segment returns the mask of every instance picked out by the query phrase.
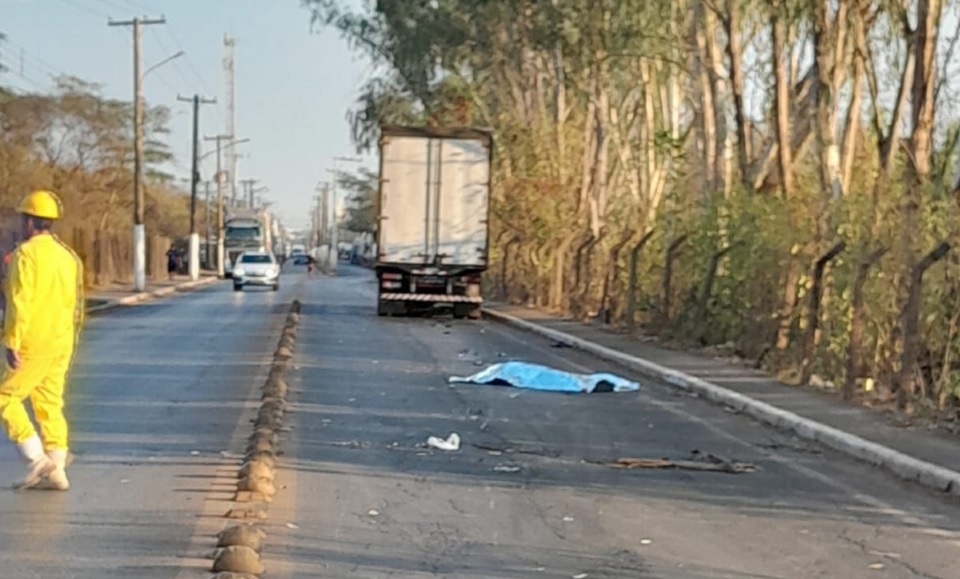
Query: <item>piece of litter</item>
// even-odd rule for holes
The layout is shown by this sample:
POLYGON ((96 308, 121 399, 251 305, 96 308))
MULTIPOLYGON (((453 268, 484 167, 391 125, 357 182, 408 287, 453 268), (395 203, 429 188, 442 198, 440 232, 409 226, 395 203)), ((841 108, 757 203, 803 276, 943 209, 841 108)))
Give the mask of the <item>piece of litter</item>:
POLYGON ((286 523, 286 527, 290 529, 299 529, 299 526, 293 523, 286 523))
POLYGON ((489 451, 488 454, 492 456, 501 456, 503 453, 500 451, 489 451))
POLYGON ((120 483, 122 484, 126 484, 130 482, 129 479, 121 479, 120 483))
POLYGON ((451 433, 446 440, 441 439, 435 436, 428 437, 427 445, 431 447, 446 451, 455 451, 459 450, 461 441, 460 436, 456 433, 451 433))
POLYGON ((652 540, 648 539, 642 539, 640 542, 641 545, 648 545, 652 544, 652 540))
POLYGON ((545 567, 538 567, 537 566, 536 571, 541 572, 545 571, 545 567))
POLYGON ((347 401, 350 402, 351 402, 351 403, 356 401, 356 398, 351 398, 347 401))
POLYGON ((520 393, 513 393, 509 395, 510 400, 511 399, 515 399, 519 397, 520 395, 520 393))
POLYGON ((374 509, 372 509, 368 511, 368 515, 374 517, 379 516, 380 514, 380 512, 374 509))
POLYGON ((561 519, 565 522, 572 522, 575 520, 574 518, 569 516, 566 516, 561 519))
POLYGON ((499 472, 510 473, 514 473, 518 472, 522 469, 518 466, 504 465, 498 465, 493 468, 494 471, 499 472))
POLYGON ((193 456, 199 456, 200 454, 200 452, 195 450, 196 451, 192 451, 189 453, 193 456))
POLYGON ((585 579, 589 576, 588 575, 587 573, 580 573, 582 574, 575 575, 574 574, 573 579, 585 579))
POLYGON ((885 568, 884 564, 880 563, 870 564, 869 568, 873 570, 881 570, 885 568))

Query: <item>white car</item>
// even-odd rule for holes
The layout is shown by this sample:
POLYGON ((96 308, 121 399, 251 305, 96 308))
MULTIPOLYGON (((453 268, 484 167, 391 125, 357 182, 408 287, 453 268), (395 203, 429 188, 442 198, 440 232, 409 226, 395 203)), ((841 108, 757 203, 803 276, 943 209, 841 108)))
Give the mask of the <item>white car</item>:
POLYGON ((238 257, 232 272, 234 291, 242 291, 245 286, 269 286, 275 291, 279 291, 280 266, 271 252, 245 252, 238 257))

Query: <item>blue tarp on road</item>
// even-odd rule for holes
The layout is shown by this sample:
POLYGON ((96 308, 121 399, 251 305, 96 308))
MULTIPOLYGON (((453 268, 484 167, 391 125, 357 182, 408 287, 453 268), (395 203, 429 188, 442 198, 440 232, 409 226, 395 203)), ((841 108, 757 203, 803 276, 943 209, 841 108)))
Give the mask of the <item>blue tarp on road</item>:
POLYGON ((478 373, 468 377, 452 377, 447 380, 451 383, 469 383, 485 385, 503 385, 532 390, 571 393, 624 392, 639 391, 639 384, 609 373, 579 374, 565 372, 537 364, 515 361, 495 364, 478 373))

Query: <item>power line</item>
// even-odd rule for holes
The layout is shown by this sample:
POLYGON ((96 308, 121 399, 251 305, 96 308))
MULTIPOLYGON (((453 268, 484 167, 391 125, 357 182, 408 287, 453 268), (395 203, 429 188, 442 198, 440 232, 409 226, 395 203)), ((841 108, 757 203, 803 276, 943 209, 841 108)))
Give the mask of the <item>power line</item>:
POLYGON ((108 17, 109 19, 109 14, 107 13, 93 8, 79 3, 74 0, 58 0, 61 2, 74 8, 76 8, 98 16, 108 17))
POLYGON ((209 93, 213 93, 210 86, 195 66, 192 59, 189 54, 183 49, 183 45, 180 41, 173 27, 167 27, 166 31, 171 37, 177 49, 185 52, 185 60, 188 66, 196 78, 200 83, 202 88, 209 93))

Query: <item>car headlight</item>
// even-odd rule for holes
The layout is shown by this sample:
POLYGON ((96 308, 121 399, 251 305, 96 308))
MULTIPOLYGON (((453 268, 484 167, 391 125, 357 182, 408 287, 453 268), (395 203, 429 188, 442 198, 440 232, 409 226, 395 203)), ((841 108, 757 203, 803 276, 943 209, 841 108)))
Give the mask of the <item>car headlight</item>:
POLYGON ((245 272, 244 271, 243 269, 238 267, 234 269, 233 274, 239 276, 243 276, 245 272))

